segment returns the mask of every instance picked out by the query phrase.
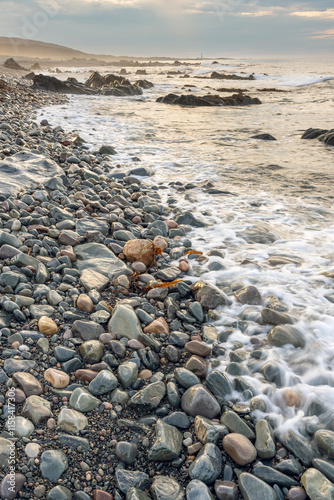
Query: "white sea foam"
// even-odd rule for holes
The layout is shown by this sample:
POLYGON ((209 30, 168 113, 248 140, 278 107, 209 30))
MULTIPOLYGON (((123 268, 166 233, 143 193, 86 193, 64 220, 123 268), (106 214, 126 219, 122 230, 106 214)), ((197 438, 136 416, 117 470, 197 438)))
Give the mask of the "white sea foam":
MULTIPOLYGON (((253 285, 259 289, 267 306, 271 294, 287 306, 296 326, 305 337, 305 348, 267 346, 266 339, 271 326, 257 323, 262 307, 240 305, 232 295, 232 305, 217 310, 218 318, 215 322, 218 332, 232 326, 235 330, 226 343, 226 356, 220 357, 220 370, 224 371, 230 361, 229 354, 238 341, 248 356, 258 346, 251 344, 251 337, 256 337, 266 358, 258 360, 248 357, 244 364, 249 367, 249 375, 241 376, 267 404, 267 413, 256 412, 255 417, 267 415, 274 421, 279 436, 291 428, 302 431, 310 424, 329 425, 334 408, 334 379, 331 369, 334 357, 334 304, 327 297, 334 293, 333 281, 321 273, 334 270, 334 226, 333 203, 331 196, 333 153, 317 141, 300 141, 300 134, 309 126, 326 127, 328 114, 334 110, 323 85, 315 89, 312 84, 331 78, 299 74, 286 68, 276 76, 265 76, 265 66, 257 65, 255 86, 261 78, 267 85, 312 86, 305 92, 261 97, 264 105, 241 109, 183 109, 155 103, 155 97, 179 88, 185 83, 177 77, 161 82, 162 76, 150 75, 158 85, 141 98, 72 97, 69 105, 49 108, 39 114, 39 118, 46 118, 54 125, 62 125, 65 130, 76 129, 94 150, 104 143, 113 145, 119 153, 109 161, 120 163, 126 168, 133 166, 131 156, 140 156, 143 165, 154 169, 156 175, 147 182, 167 184, 180 179, 184 184, 191 183, 196 186, 182 193, 172 190, 160 190, 164 203, 170 194, 178 199, 177 207, 183 211, 190 210, 198 217, 205 218, 210 226, 190 232, 194 249, 205 252, 220 247, 225 253, 224 259, 212 256, 205 264, 190 260, 192 268, 189 278, 194 282, 199 276, 224 289, 253 285), (268 361, 280 364, 282 377, 282 387, 277 386, 264 379, 260 368, 268 361), (250 136, 261 131, 269 131, 282 140, 270 144, 250 140, 250 136), (299 406, 287 406, 284 399, 285 388, 293 390, 301 400, 299 406), (270 266, 267 258, 277 255, 293 259, 289 265, 270 266), (213 182, 215 188, 234 194, 209 194, 199 186, 207 181, 213 182), (312 407, 318 400, 324 404, 324 415, 312 415, 312 407), (249 240, 253 231, 263 234, 263 241, 249 240), (209 267, 214 261, 225 267, 214 271, 209 267), (278 170, 266 170, 266 165, 278 165, 278 170), (231 139, 218 143, 217 138, 231 139), (240 316, 247 318, 244 324, 240 316)), ((230 398, 235 401, 243 401, 245 395, 235 390, 230 398)), ((218 66, 206 64, 203 68, 194 70, 210 72, 218 66)))

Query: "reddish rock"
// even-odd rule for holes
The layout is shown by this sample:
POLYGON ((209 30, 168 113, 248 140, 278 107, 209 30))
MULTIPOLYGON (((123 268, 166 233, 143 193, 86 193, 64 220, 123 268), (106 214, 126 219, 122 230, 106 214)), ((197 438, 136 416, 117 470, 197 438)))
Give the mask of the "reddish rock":
POLYGON ((165 220, 164 222, 167 224, 168 228, 173 229, 178 227, 178 224, 173 220, 165 220))
POLYGON ((62 389, 68 386, 70 382, 70 378, 69 378, 68 374, 60 370, 57 370, 53 368, 48 368, 44 373, 44 379, 52 385, 52 387, 59 389, 62 389))
POLYGON ((16 389, 12 389, 9 391, 7 391, 6 396, 5 394, 6 399, 10 398, 12 403, 22 403, 26 400, 26 396, 23 390, 19 388, 14 388, 16 389))
POLYGON ((141 239, 136 239, 134 240, 127 241, 123 249, 123 253, 125 257, 129 262, 133 262, 138 261, 143 262, 147 266, 151 266, 154 260, 155 256, 154 248, 153 243, 147 240, 141 239))
POLYGON ((38 321, 38 327, 40 332, 51 336, 57 333, 58 332, 58 328, 56 324, 52 319, 47 317, 48 316, 42 316, 38 321))
POLYGON ((155 247, 159 248, 161 252, 163 252, 168 248, 168 244, 164 237, 160 235, 159 235, 154 238, 153 243, 155 247))
POLYGON ((93 494, 93 500, 112 500, 114 499, 113 495, 103 490, 98 490, 100 489, 96 490, 95 490, 93 494))
POLYGON ((186 343, 184 347, 187 351, 191 353, 202 357, 206 357, 210 355, 211 353, 211 348, 209 347, 205 344, 204 343, 197 340, 191 340, 190 342, 186 343))
POLYGON ((78 309, 88 313, 90 313, 92 312, 94 308, 94 304, 92 300, 88 295, 84 294, 80 294, 78 297, 77 302, 76 304, 78 309))
POLYGON ((185 368, 191 371, 201 378, 205 378, 207 374, 208 369, 208 365, 205 359, 199 356, 195 355, 193 355, 187 362, 185 365, 185 368))
POLYGON ((224 437, 223 442, 223 447, 226 453, 238 464, 242 466, 247 465, 251 463, 256 459, 257 455, 256 449, 249 439, 243 435, 238 433, 230 433, 224 437))
POLYGON ((60 250, 60 254, 63 256, 68 256, 71 262, 75 262, 76 260, 76 256, 73 250, 72 246, 68 246, 64 249, 60 250))
POLYGON ((98 374, 98 372, 96 371, 91 370, 87 369, 78 369, 74 374, 77 379, 80 380, 91 382, 98 374))
POLYGON ((144 349, 145 347, 141 342, 136 339, 130 339, 127 345, 128 347, 136 350, 140 349, 144 349))
POLYGON ((153 321, 143 329, 145 333, 168 334, 169 332, 169 326, 166 321, 163 317, 159 317, 153 321))

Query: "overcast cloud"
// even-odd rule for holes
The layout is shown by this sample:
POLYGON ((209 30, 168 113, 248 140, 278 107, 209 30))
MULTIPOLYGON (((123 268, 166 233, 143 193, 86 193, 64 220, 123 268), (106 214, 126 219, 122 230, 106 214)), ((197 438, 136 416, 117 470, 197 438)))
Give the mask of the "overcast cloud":
POLYGON ((177 57, 197 57, 202 54, 207 57, 254 56, 329 56, 333 54, 334 44, 334 15, 333 0, 296 1, 276 0, 102 0, 0 0, 1 13, 0 30, 2 36, 17 36, 61 44, 92 53, 143 56, 169 55, 177 57))

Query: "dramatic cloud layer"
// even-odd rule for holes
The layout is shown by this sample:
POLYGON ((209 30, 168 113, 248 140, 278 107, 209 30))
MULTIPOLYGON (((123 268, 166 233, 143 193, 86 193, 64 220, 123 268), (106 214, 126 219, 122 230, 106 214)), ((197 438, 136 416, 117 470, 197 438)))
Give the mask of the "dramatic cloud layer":
POLYGON ((334 34, 334 15, 333 0, 306 0, 302 1, 274 0, 74 0, 0 0, 1 13, 0 22, 0 31, 3 36, 14 36, 58 43, 94 53, 108 53, 120 55, 166 55, 195 57, 202 53, 206 56, 253 55, 324 55, 332 53, 334 34))

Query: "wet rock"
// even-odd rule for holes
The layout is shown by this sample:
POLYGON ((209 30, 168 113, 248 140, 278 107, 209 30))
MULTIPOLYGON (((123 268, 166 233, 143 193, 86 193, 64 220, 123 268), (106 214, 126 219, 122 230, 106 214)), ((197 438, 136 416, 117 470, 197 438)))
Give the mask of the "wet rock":
POLYGON ((293 319, 287 314, 275 310, 270 308, 263 308, 261 312, 261 319, 263 324, 271 324, 276 325, 291 324, 293 323, 293 319))
POLYGON ((150 491, 152 495, 154 500, 185 500, 185 495, 184 488, 176 481, 172 477, 166 476, 156 476, 153 481, 150 491))
POLYGON ((262 133, 260 134, 256 134, 258 135, 251 136, 251 138, 260 140, 269 141, 276 141, 277 139, 275 137, 268 133, 262 133))
POLYGON ((229 395, 232 391, 232 387, 227 375, 217 370, 213 370, 207 377, 206 380, 206 384, 210 390, 213 394, 220 397, 225 398, 228 393, 229 395))
POLYGON ((38 327, 40 332, 46 335, 51 336, 57 333, 58 332, 58 328, 55 322, 50 318, 46 316, 41 316, 38 321, 38 327))
POLYGON ((262 304, 262 298, 260 293, 258 289, 254 286, 249 286, 244 288, 237 290, 234 294, 236 298, 241 304, 260 305, 262 304))
POLYGON ((287 495, 287 499, 290 500, 306 500, 307 498, 305 491, 302 487, 292 487, 289 491, 287 495))
POLYGON ((205 378, 207 374, 208 369, 208 365, 205 359, 200 357, 200 356, 193 355, 187 362, 185 366, 185 369, 187 369, 194 373, 201 378, 205 378))
POLYGON ((334 464, 326 460, 315 458, 317 459, 313 459, 312 464, 314 468, 315 468, 324 474, 330 481, 334 483, 334 464))
POLYGON ((12 375, 13 373, 20 372, 27 372, 33 369, 35 369, 36 365, 36 362, 31 360, 21 360, 10 358, 5 360, 3 367, 7 375, 12 375))
POLYGON ((186 496, 187 500, 214 500, 214 498, 211 493, 208 487, 203 482, 196 479, 194 479, 188 483, 186 490, 186 496))
POLYGON ((237 500, 238 498, 238 490, 237 486, 234 482, 230 481, 216 481, 214 487, 218 500, 237 500))
POLYGON ((301 480, 302 485, 303 485, 310 500, 326 500, 334 498, 334 484, 327 479, 323 474, 314 468, 310 468, 302 475, 301 480))
POLYGON ((139 407, 143 406, 152 409, 156 408, 160 403, 166 393, 166 388, 164 383, 159 381, 150 384, 136 393, 131 399, 129 403, 130 406, 139 406, 139 407))
POLYGON ((138 375, 138 368, 137 364, 131 361, 121 364, 118 368, 118 377, 124 388, 126 388, 131 387, 131 386, 136 379, 137 381, 138 375))
POLYGON ((182 412, 174 412, 163 418, 164 422, 165 422, 170 425, 174 426, 181 429, 188 429, 190 426, 190 421, 186 414, 182 412))
POLYGON ((262 419, 256 422, 255 430, 256 432, 256 439, 255 446, 257 453, 260 458, 266 459, 274 457, 276 453, 276 448, 275 443, 273 437, 273 431, 269 423, 266 420, 262 419))
POLYGON ((96 340, 88 340, 90 341, 83 342, 80 346, 79 351, 81 356, 85 362, 90 363, 98 363, 101 359, 103 355, 104 351, 104 347, 102 343, 96 340))
POLYGON ((68 461, 66 456, 64 452, 60 450, 47 450, 42 454, 41 459, 40 468, 42 476, 52 482, 56 482, 60 477, 64 471, 68 469, 68 461))
POLYGON ((166 321, 163 317, 160 317, 151 322, 149 325, 144 328, 144 332, 146 333, 167 334, 169 333, 169 327, 166 321))
POLYGON ((268 466, 257 464, 253 469, 253 474, 267 483, 271 485, 276 484, 281 487, 286 487, 288 488, 294 486, 298 486, 298 482, 286 475, 268 466))
POLYGON ((272 329, 268 334, 268 341, 272 344, 278 347, 282 347, 282 346, 290 344, 297 348, 305 346, 305 340, 303 335, 299 331, 299 330, 294 327, 286 325, 281 326, 277 326, 272 329))
POLYGON ((189 388, 183 395, 181 401, 181 406, 183 410, 190 415, 194 417, 198 415, 203 416, 209 418, 215 418, 220 412, 220 406, 217 401, 211 393, 202 385, 198 384, 189 388))
POLYGON ((51 406, 50 402, 40 397, 41 396, 32 395, 27 398, 22 409, 21 415, 28 418, 30 420, 36 425, 38 425, 49 418, 52 417, 51 406))
POLYGON ((117 386, 118 382, 116 377, 111 371, 107 370, 101 370, 98 374, 90 383, 88 388, 90 392, 94 395, 98 396, 113 391, 117 386))
POLYGON ((202 280, 198 280, 191 288, 191 291, 195 298, 201 305, 205 309, 214 309, 221 305, 229 305, 230 301, 226 295, 217 288, 210 284, 202 280))
POLYGON ((223 440, 223 446, 226 453, 238 464, 243 466, 249 464, 255 460, 257 456, 257 452, 255 448, 248 438, 241 434, 236 433, 232 433, 225 436, 223 440))
POLYGON ((187 342, 184 347, 187 351, 191 353, 202 357, 206 357, 210 355, 211 353, 211 348, 209 347, 205 344, 204 343, 197 340, 192 340, 194 341, 187 342))
POLYGON ((222 465, 222 456, 220 451, 218 447, 212 443, 207 443, 201 450, 198 454, 196 458, 189 468, 189 476, 193 479, 198 479, 206 484, 210 484, 216 480, 221 473, 222 465))
POLYGON ((200 379, 194 373, 187 369, 182 367, 175 369, 174 374, 175 377, 178 383, 183 387, 187 389, 195 385, 200 384, 200 379))
POLYGON ((197 438, 204 444, 209 443, 216 443, 226 435, 228 434, 228 430, 226 426, 218 423, 218 422, 199 416, 195 416, 194 427, 197 438))
POLYGON ((334 458, 334 432, 329 430, 323 429, 319 430, 315 433, 315 441, 320 451, 331 458, 334 458))
POLYGON ((149 451, 148 456, 149 460, 160 461, 169 461, 173 460, 179 456, 182 446, 182 434, 173 426, 169 425, 164 421, 159 419, 156 424, 155 431, 156 435, 155 440, 152 446, 149 451))
POLYGON ((220 420, 222 424, 223 424, 228 428, 231 433, 237 433, 241 434, 245 436, 249 439, 255 439, 255 434, 245 422, 245 421, 240 418, 235 412, 231 411, 227 411, 222 415, 220 420))
POLYGON ((112 317, 108 324, 108 331, 114 333, 118 338, 125 337, 129 339, 138 339, 138 337, 142 332, 140 323, 138 318, 134 310, 130 305, 122 304, 118 304, 114 309, 112 317))
POLYGON ((101 403, 100 400, 93 396, 87 389, 83 388, 76 388, 72 393, 69 403, 72 408, 82 413, 88 412, 93 410, 101 403))
POLYGON ((275 491, 267 484, 255 476, 251 474, 247 473, 242 473, 239 477, 239 488, 244 500, 257 500, 261 499, 272 500, 278 500, 278 497, 275 491))
POLYGON ((316 458, 316 454, 311 445, 294 431, 290 429, 287 434, 281 440, 285 447, 289 449, 306 467, 310 467, 312 463, 312 459, 316 458))
POLYGON ((57 425, 60 428, 65 431, 72 432, 78 432, 84 429, 88 424, 88 419, 84 414, 80 412, 66 407, 62 407, 58 416, 57 425))

